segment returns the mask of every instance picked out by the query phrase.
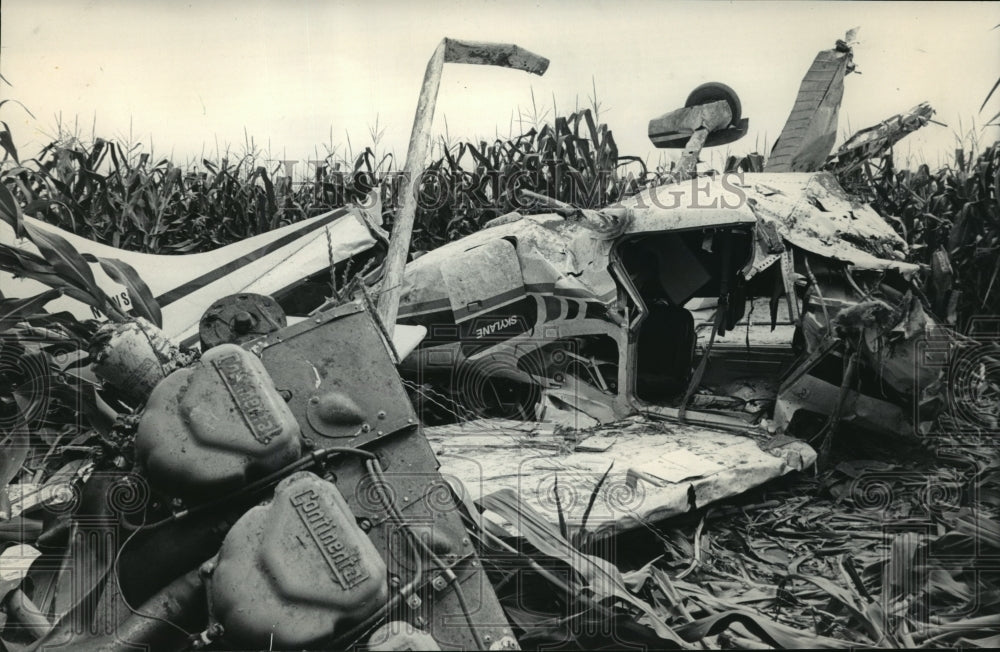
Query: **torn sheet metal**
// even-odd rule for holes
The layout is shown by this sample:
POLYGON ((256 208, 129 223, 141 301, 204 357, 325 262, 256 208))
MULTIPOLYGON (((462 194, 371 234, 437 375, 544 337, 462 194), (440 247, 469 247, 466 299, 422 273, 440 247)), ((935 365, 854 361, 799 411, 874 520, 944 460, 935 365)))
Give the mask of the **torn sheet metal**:
MULTIPOLYGON (((822 288, 822 298, 812 295, 807 297, 808 308, 801 322, 801 331, 806 351, 817 357, 832 347, 831 333, 842 340, 856 343, 863 363, 861 380, 848 396, 848 405, 854 413, 843 422, 857 424, 885 434, 910 435, 914 433, 912 416, 922 396, 940 381, 947 362, 948 337, 927 313, 919 300, 909 292, 895 300, 873 296, 862 300, 846 283, 826 282, 822 288), (934 340, 946 345, 942 349, 933 345, 934 340)), ((775 422, 781 427, 788 423, 796 410, 802 409, 820 414, 833 403, 839 390, 841 359, 838 353, 827 360, 806 361, 798 371, 808 377, 784 384, 775 414, 775 422)))
MULTIPOLYGON (((829 172, 812 173, 750 173, 742 175, 723 175, 713 181, 707 178, 649 189, 621 203, 633 213, 633 221, 627 230, 628 234, 743 224, 757 224, 756 231, 773 229, 788 243, 820 256, 848 263, 864 269, 895 269, 906 275, 914 274, 919 267, 905 262, 907 244, 878 213, 868 205, 851 199, 829 172)), ((774 242, 761 248, 765 255, 780 253, 780 249, 774 242)), ((766 267, 755 262, 756 272, 766 267)))
POLYGON ((844 344, 848 341, 862 362, 859 375, 847 391, 842 423, 887 435, 912 436, 916 434, 914 414, 924 421, 933 416, 934 405, 921 405, 924 398, 938 391, 947 366, 953 338, 926 313, 920 301, 909 292, 894 301, 873 297, 858 301, 849 288, 830 283, 823 287, 823 298, 809 297, 809 307, 801 322, 803 341, 809 357, 795 368, 781 385, 774 413, 774 425, 781 430, 786 429, 798 411, 820 415, 830 415, 844 382, 844 344))
POLYGON ((753 193, 748 195, 757 214, 766 222, 774 225, 781 237, 788 243, 813 254, 853 265, 863 269, 894 269, 908 277, 918 270, 918 266, 904 262, 907 251, 906 243, 876 211, 866 204, 852 200, 841 188, 832 174, 823 172, 804 175, 795 174, 767 175, 767 179, 755 179, 756 175, 746 175, 747 184, 753 183, 753 193))
POLYGON ((650 421, 637 417, 599 429, 580 441, 541 434, 525 437, 523 432, 508 430, 506 422, 484 420, 424 429, 440 461, 442 474, 460 479, 473 500, 503 488, 511 488, 528 504, 558 523, 555 490, 557 477, 561 509, 570 527, 579 527, 592 492, 607 468, 614 464, 595 501, 586 528, 600 538, 682 514, 761 485, 767 481, 813 465, 817 453, 802 441, 785 438, 774 439, 770 448, 766 440, 696 426, 650 421))
POLYGON ((445 275, 457 277, 459 272, 445 271, 462 264, 464 272, 482 280, 478 287, 469 287, 468 291, 477 295, 484 305, 493 303, 493 298, 510 291, 512 286, 507 276, 495 276, 491 273, 497 264, 506 267, 511 251, 515 252, 523 285, 529 292, 554 290, 558 287, 560 293, 587 299, 612 299, 615 294, 615 285, 608 272, 600 273, 601 266, 606 267, 610 245, 595 245, 590 237, 592 231, 588 227, 553 214, 526 216, 522 219, 488 228, 428 252, 407 265, 403 283, 400 311, 401 316, 417 315, 447 306, 457 320, 466 316, 452 306, 445 275))
MULTIPOLYGON (((833 413, 837 405, 842 378, 837 375, 838 368, 831 369, 829 364, 825 365, 817 364, 808 368, 780 387, 774 411, 773 426, 784 433, 796 413, 801 410, 814 415, 824 417, 833 413)), ((916 431, 909 412, 898 404, 851 389, 846 394, 840 418, 840 424, 883 434, 905 436, 914 435, 916 431)), ((835 358, 836 366, 841 366, 840 359, 835 358)))
POLYGON ((874 126, 857 131, 830 156, 824 168, 840 175, 847 174, 861 167, 865 162, 875 160, 891 153, 892 147, 904 137, 926 125, 930 121, 935 111, 927 102, 923 102, 908 111, 891 117, 874 126))
POLYGON ((616 416, 607 392, 574 376, 570 375, 563 378, 557 387, 548 387, 542 391, 541 406, 536 412, 537 418, 541 421, 579 430, 587 429, 602 423, 614 422, 616 416))
MULTIPOLYGON (((565 211, 498 221, 494 225, 420 256, 406 267, 399 313, 401 323, 427 327, 428 336, 400 368, 417 384, 432 382, 462 401, 469 388, 502 394, 491 382, 494 378, 527 383, 547 395, 526 396, 519 412, 539 417, 545 409, 553 419, 580 424, 603 423, 643 411, 679 419, 676 388, 683 390, 690 373, 684 373, 686 327, 675 311, 692 297, 718 291, 721 275, 734 288, 740 271, 754 275, 783 260, 784 292, 793 322, 800 316, 795 287, 800 279, 797 266, 808 254, 870 270, 894 270, 908 276, 919 268, 905 262, 906 244, 869 206, 850 200, 829 173, 750 174, 699 180, 647 189, 615 207, 625 218, 603 220, 601 212, 565 211), (540 361, 540 352, 558 342, 596 348, 610 375, 567 386, 565 370, 540 361), (723 265, 717 245, 739 239, 742 254, 723 265), (564 414, 583 396, 581 388, 586 387, 588 408, 575 417, 564 414), (641 353, 650 345, 661 363, 641 353), (653 341, 674 342, 656 349, 653 341), (650 374, 666 380, 650 384, 650 374), (665 338, 654 333, 667 328, 665 338)), ((694 422, 739 430, 748 426, 747 415, 695 414, 692 409, 684 416, 694 422)), ((730 306, 742 309, 746 297, 734 296, 730 306)))
MULTIPOLYGON (((698 179, 693 182, 650 188, 621 203, 632 216, 621 237, 650 233, 762 223, 789 243, 813 253, 868 269, 895 269, 910 275, 919 267, 903 262, 907 245, 877 213, 867 205, 851 201, 829 173, 804 174, 746 174, 742 178, 698 179)), ((510 258, 496 255, 505 247, 495 245, 482 256, 475 255, 476 248, 501 240, 512 243, 519 262, 524 286, 529 294, 540 292, 597 301, 610 306, 617 296, 617 284, 608 271, 612 242, 595 236, 593 229, 582 221, 568 220, 554 214, 530 215, 483 230, 424 254, 406 266, 400 310, 402 322, 427 313, 450 309, 455 323, 467 315, 452 305, 444 270, 462 259, 479 269, 478 278, 494 264, 506 263, 510 258)), ((501 277, 484 279, 477 291, 484 306, 512 289, 501 277)))

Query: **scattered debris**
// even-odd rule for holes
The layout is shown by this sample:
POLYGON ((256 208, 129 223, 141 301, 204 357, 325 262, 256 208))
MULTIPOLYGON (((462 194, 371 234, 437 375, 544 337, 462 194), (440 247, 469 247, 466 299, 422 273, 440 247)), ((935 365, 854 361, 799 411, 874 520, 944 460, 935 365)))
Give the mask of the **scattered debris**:
POLYGON ((924 102, 903 113, 887 119, 877 125, 858 131, 842 144, 829 158, 824 168, 834 172, 840 176, 849 174, 868 161, 880 159, 889 153, 894 145, 907 135, 931 122, 935 111, 928 103, 924 102))

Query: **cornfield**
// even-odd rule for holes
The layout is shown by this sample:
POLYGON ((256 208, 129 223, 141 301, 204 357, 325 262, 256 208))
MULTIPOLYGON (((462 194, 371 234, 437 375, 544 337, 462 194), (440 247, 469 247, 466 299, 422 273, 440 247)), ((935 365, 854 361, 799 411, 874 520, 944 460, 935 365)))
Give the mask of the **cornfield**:
MULTIPOLYGON (((36 158, 20 162, 8 131, 2 133, 6 156, 0 176, 27 213, 101 243, 141 252, 178 254, 207 251, 363 199, 373 188, 382 187, 383 219, 390 229, 403 187, 393 156, 376 154, 378 141, 355 156, 329 154, 316 164, 308 179, 294 180, 250 144, 239 158, 226 156, 183 167, 165 158, 156 160, 141 147, 96 137, 88 143, 75 136, 64 136, 45 146, 36 158)), ((593 111, 586 108, 511 138, 476 142, 440 143, 440 155, 429 164, 419 183, 420 200, 413 238, 414 251, 425 251, 472 233, 497 216, 526 207, 518 191, 528 190, 585 208, 601 208, 649 186, 670 181, 671 169, 649 169, 642 158, 620 154, 610 128, 596 122, 593 111)), ((910 244, 911 259, 933 271, 926 279, 925 294, 939 317, 952 323, 964 323, 971 315, 1000 313, 1000 206, 996 195, 1000 177, 1000 143, 993 143, 970 161, 960 152, 955 164, 932 172, 925 163, 914 170, 897 169, 891 156, 845 173, 840 180, 849 191, 872 204, 910 244)), ((755 153, 742 157, 728 156, 726 170, 760 171, 765 157, 755 153)))
MULTIPOLYGON (((68 135, 45 146, 37 157, 22 163, 11 148, 1 176, 28 213, 77 234, 115 247, 150 253, 190 253, 210 250, 362 199, 374 188, 382 186, 386 223, 390 224, 402 187, 391 155, 376 155, 377 143, 350 159, 331 154, 316 163, 310 178, 299 181, 282 174, 281 164, 268 164, 251 145, 240 158, 203 159, 197 166, 180 166, 167 159, 154 160, 140 145, 128 146, 98 137, 89 142, 68 135)), ((641 184, 657 179, 637 157, 620 156, 608 125, 597 125, 589 108, 504 141, 441 143, 442 155, 429 164, 420 184, 421 201, 414 235, 415 249, 424 251, 477 230, 486 221, 523 206, 517 199, 519 189, 533 190, 563 201, 585 199, 585 208, 604 206, 638 190, 641 184), (621 168, 634 164, 641 170, 635 175, 620 175, 621 168)))
POLYGON ((971 162, 967 160, 965 150, 957 149, 955 164, 932 172, 925 163, 914 170, 897 170, 891 156, 880 162, 866 162, 862 168, 840 179, 845 187, 873 205, 896 229, 909 245, 912 261, 926 264, 931 270, 925 290, 936 313, 951 323, 964 324, 968 318, 981 314, 1000 314, 1000 296, 996 284, 1000 263, 1000 142, 987 147, 971 162))

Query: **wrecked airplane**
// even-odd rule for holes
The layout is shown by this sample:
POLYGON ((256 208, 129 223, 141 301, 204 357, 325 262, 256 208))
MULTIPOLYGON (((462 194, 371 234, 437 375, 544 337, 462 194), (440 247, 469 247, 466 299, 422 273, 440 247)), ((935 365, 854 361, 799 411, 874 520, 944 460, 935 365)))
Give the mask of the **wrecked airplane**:
MULTIPOLYGON (((554 478, 584 497, 614 461, 630 460, 608 478, 634 498, 626 507, 605 504, 590 516, 602 528, 626 528, 687 511, 693 495, 701 505, 814 463, 817 453, 792 434, 811 438, 833 417, 845 425, 898 435, 912 432, 913 391, 930 385, 938 370, 914 377, 916 355, 930 322, 908 285, 918 267, 903 261, 905 244, 874 211, 847 198, 829 173, 748 174, 726 182, 744 199, 739 206, 722 207, 728 196, 724 183, 701 180, 651 189, 626 201, 618 214, 524 215, 423 255, 407 267, 400 323, 426 327, 428 335, 401 365, 401 373, 418 387, 416 402, 432 412, 445 395, 477 416, 541 420, 591 431, 591 436, 566 444, 569 457, 555 458, 537 446, 550 440, 523 437, 514 443, 496 422, 429 428, 444 470, 489 493, 516 482, 522 496, 537 498, 536 508, 554 517, 557 510, 550 496, 554 478), (664 436, 648 429, 633 443, 621 429, 601 427, 634 415, 677 421, 664 436), (684 209, 660 207, 678 197, 684 209)), ((559 505, 569 520, 582 518, 584 503, 559 505)))
POLYGON ((693 91, 684 108, 651 120, 649 132, 654 145, 684 148, 675 183, 649 188, 605 210, 582 210, 527 192, 541 206, 497 218, 479 232, 422 255, 406 267, 398 322, 427 328, 427 336, 400 366, 423 413, 437 415, 444 424, 426 429, 444 470, 487 494, 515 485, 520 496, 549 517, 580 525, 590 514, 592 534, 601 535, 675 515, 813 464, 818 455, 803 439, 825 452, 838 425, 897 437, 911 435, 936 406, 930 399, 948 352, 926 344, 947 335, 925 309, 917 279, 919 267, 908 262, 906 242, 868 205, 850 197, 824 167, 846 158, 831 157, 844 76, 853 69, 849 44, 839 41, 836 48, 819 54, 809 70, 770 164, 765 172, 696 176, 700 148, 730 142, 747 131, 738 98, 729 87, 713 82, 693 91), (514 427, 507 419, 536 420, 570 428, 571 437, 545 426, 514 427), (595 487, 603 487, 603 501, 582 501, 595 487), (662 429, 643 427, 642 419, 666 419, 662 429))
MULTIPOLYGON (((912 432, 925 390, 936 379, 937 367, 916 365, 924 337, 935 327, 912 282, 919 268, 906 262, 906 244, 872 208, 849 197, 823 166, 830 152, 845 75, 853 69, 850 45, 842 42, 813 61, 766 172, 698 176, 701 148, 732 142, 747 132, 738 97, 727 85, 711 83, 694 90, 684 107, 649 122, 653 144, 684 149, 675 183, 647 188, 613 206, 588 211, 525 192, 525 210, 499 217, 478 232, 417 257, 403 269, 398 314, 388 338, 411 397, 437 445, 443 468, 478 494, 551 474, 551 465, 532 467, 526 460, 547 447, 588 455, 588 484, 614 460, 647 455, 659 462, 620 469, 619 485, 634 491, 640 481, 654 488, 639 514, 607 512, 607 525, 664 517, 689 509, 690 480, 711 484, 697 490, 699 505, 813 464, 817 454, 807 443, 785 436, 821 434, 840 423, 893 434, 912 432), (618 442, 591 443, 537 435, 548 426, 513 426, 511 420, 547 422, 601 434, 602 426, 635 416, 670 422, 655 436, 646 432, 638 449, 618 442), (687 460, 672 472, 665 471, 669 457, 687 460), (512 431, 518 455, 510 458, 512 431)), ((313 317, 322 299, 302 308, 302 289, 310 280, 391 243, 381 227, 381 209, 376 204, 345 208, 204 254, 165 257, 114 250, 25 217, 36 228, 60 235, 87 258, 98 283, 111 297, 130 295, 96 261, 113 255, 137 269, 162 307, 164 333, 175 341, 206 348, 228 341, 246 345, 313 317)), ((49 305, 90 319, 92 307, 65 295, 49 305)), ((445 40, 424 82, 435 84, 455 42, 445 40)), ((3 277, 15 295, 30 296, 42 287, 35 280, 3 277)), ((375 292, 380 278, 377 269, 364 277, 375 292)), ((410 144, 427 135, 429 115, 410 144)), ((524 487, 524 495, 544 496, 542 489, 524 487)), ((4 242, 17 239, 4 222, 4 242)), ((523 69, 545 69, 532 59, 523 69)), ((30 241, 16 245, 34 254, 30 241)))
POLYGON ((408 265, 400 311, 400 323, 425 326, 429 334, 403 364, 403 373, 425 383, 444 373, 462 395, 459 402, 502 417, 542 417, 534 410, 569 405, 590 419, 586 423, 605 422, 636 413, 651 413, 742 430, 761 413, 697 407, 714 403, 706 394, 694 394, 698 359, 695 323, 690 308, 709 299, 717 300, 713 329, 718 337, 736 329, 753 297, 771 297, 771 313, 776 318, 777 298, 784 296, 789 316, 798 323, 802 350, 815 351, 825 334, 833 335, 833 319, 848 303, 861 301, 846 279, 849 273, 855 285, 879 282, 900 302, 917 267, 903 261, 906 245, 871 208, 851 202, 828 172, 736 175, 713 182, 703 179, 649 189, 626 201, 616 211, 524 215, 429 252, 408 265))
MULTIPOLYGON (((916 353, 933 320, 923 310, 912 282, 919 267, 906 261, 906 244, 872 208, 849 197, 829 172, 819 170, 831 150, 844 77, 852 68, 849 46, 840 42, 836 49, 819 54, 804 82, 796 107, 827 118, 808 121, 794 111, 778 145, 789 171, 690 177, 690 166, 682 165, 678 183, 653 187, 600 212, 561 206, 554 212, 517 213, 499 218, 481 231, 427 253, 407 265, 399 323, 424 326, 428 335, 400 368, 414 382, 445 393, 482 416, 554 420, 578 427, 606 423, 633 414, 653 415, 741 431, 754 425, 784 433, 797 418, 843 413, 855 425, 900 435, 913 430, 913 397, 932 383, 935 366, 918 367, 916 353), (699 326, 694 316, 712 305, 715 313, 699 326), (775 332, 780 308, 785 327, 775 332), (842 385, 849 395, 837 404, 842 385), (801 155, 787 149, 796 142, 801 155), (858 354, 860 365, 846 364, 858 354)), ((685 147, 684 159, 696 158, 701 146, 728 142, 747 130, 735 93, 722 84, 697 88, 684 108, 651 121, 650 137, 657 145, 685 147)))
MULTIPOLYGON (((649 123, 654 144, 684 149, 675 182, 647 188, 613 206, 591 211, 525 192, 525 210, 501 216, 477 232, 399 265, 400 281, 384 322, 377 317, 367 287, 377 290, 378 273, 361 276, 356 291, 297 308, 306 282, 388 244, 387 270, 407 257, 409 233, 397 220, 391 241, 382 229, 378 205, 346 207, 206 254, 166 257, 117 251, 23 217, 40 242, 56 236, 80 253, 102 291, 124 312, 136 298, 105 265, 111 256, 141 273, 162 320, 162 333, 135 320, 107 326, 92 338, 88 381, 135 399, 136 411, 118 416, 109 440, 117 469, 106 477, 142 486, 154 498, 108 521, 130 533, 111 557, 117 582, 101 592, 99 613, 132 613, 121 627, 133 643, 180 649, 196 639, 207 646, 250 647, 516 649, 517 643, 468 534, 466 518, 517 531, 519 524, 496 509, 513 490, 524 505, 591 538, 607 536, 691 511, 816 463, 817 451, 796 434, 824 444, 839 424, 902 435, 912 429, 940 366, 918 364, 936 324, 923 304, 904 242, 871 207, 848 196, 824 165, 828 159, 844 77, 852 69, 850 45, 842 44, 815 59, 768 168, 762 173, 698 175, 700 150, 742 137, 748 128, 735 92, 720 83, 696 88, 684 106, 649 123), (196 635, 185 639, 161 624, 184 615, 196 635), (179 349, 179 344, 201 344, 202 356, 179 349)), ((443 63, 459 61, 545 70, 539 58, 515 47, 444 40, 432 59, 424 85, 436 86, 443 63)), ((111 646, 110 636, 87 636, 70 616, 51 624, 43 615, 35 637, 47 645, 111 646)), ((17 219, 0 222, 7 254, 44 262, 40 248, 18 237, 17 219)), ((72 293, 49 302, 84 319, 102 316, 72 293)), ((414 137, 418 154, 433 112, 433 98, 421 100, 414 137)), ((7 277, 4 292, 35 295, 45 280, 7 277)), ((99 531, 80 529, 71 541, 104 541, 99 531)))

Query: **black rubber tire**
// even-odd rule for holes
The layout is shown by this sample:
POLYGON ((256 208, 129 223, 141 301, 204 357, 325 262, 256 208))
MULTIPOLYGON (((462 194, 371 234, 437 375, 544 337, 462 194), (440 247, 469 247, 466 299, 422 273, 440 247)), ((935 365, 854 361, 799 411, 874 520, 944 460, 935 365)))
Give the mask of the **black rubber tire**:
POLYGON ((707 82, 696 87, 689 95, 684 107, 690 107, 722 100, 728 102, 732 115, 731 126, 737 126, 741 118, 741 103, 735 91, 727 85, 719 82, 707 82))

